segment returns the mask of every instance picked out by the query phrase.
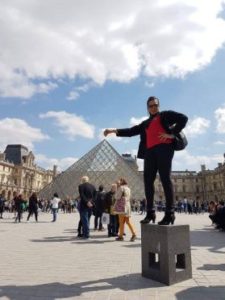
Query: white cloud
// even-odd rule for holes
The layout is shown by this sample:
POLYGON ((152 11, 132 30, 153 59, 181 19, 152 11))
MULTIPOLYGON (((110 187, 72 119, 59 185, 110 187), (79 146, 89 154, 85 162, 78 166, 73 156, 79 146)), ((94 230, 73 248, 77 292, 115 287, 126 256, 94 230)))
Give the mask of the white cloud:
MULTIPOLYGON (((38 92, 42 92, 56 87, 43 88, 43 84, 49 85, 49 81, 55 84, 65 78, 73 79, 79 77, 83 79, 89 79, 98 84, 102 84, 107 80, 123 82, 128 82, 143 73, 147 76, 181 76, 199 69, 210 63, 217 50, 221 47, 225 40, 225 21, 218 16, 222 9, 223 0, 175 0, 137 0, 116 2, 101 0, 90 1, 86 0, 68 0, 64 2, 58 0, 38 1, 14 0, 10 1, 2 0, 0 14, 1 25, 0 30, 1 46, 0 69, 0 96, 7 97, 11 96, 15 97, 28 98, 38 92)), ((76 97, 76 94, 70 94, 69 99, 76 97)))
POLYGON ((16 71, 12 69, 3 62, 2 63, 0 58, 0 96, 5 97, 17 97, 25 99, 29 99, 31 97, 35 94, 39 93, 46 94, 53 90, 57 88, 57 84, 50 81, 38 83, 33 83, 31 79, 30 81, 27 76, 22 72, 16 71))
POLYGON ((80 93, 78 93, 78 92, 74 90, 70 92, 68 97, 66 98, 69 100, 75 100, 79 98, 80 97, 80 93))
POLYGON ((207 168, 212 169, 216 167, 218 162, 222 162, 224 161, 223 154, 216 154, 208 156, 204 155, 194 155, 190 154, 186 149, 182 151, 175 151, 175 156, 173 160, 173 170, 187 170, 185 169, 199 171, 202 164, 205 164, 207 168))
POLYGON ((34 148, 34 143, 43 141, 44 140, 49 139, 49 138, 46 134, 42 133, 41 129, 32 127, 26 123, 27 122, 21 119, 11 118, 0 119, 0 133, 1 131, 0 148, 2 149, 8 144, 22 144, 30 149, 34 148))
POLYGON ((50 93, 48 92, 55 89, 59 86, 55 83, 49 82, 47 84, 45 83, 40 83, 40 84, 35 86, 36 88, 36 92, 39 93, 50 93))
POLYGON ((78 136, 80 136, 91 139, 94 138, 94 132, 95 130, 93 125, 87 123, 82 116, 76 116, 78 115, 68 113, 64 111, 49 111, 49 112, 42 114, 40 114, 40 118, 45 119, 49 118, 53 118, 55 121, 56 126, 60 128, 60 132, 68 137, 69 140, 73 140, 78 136))
POLYGON ((148 118, 149 117, 145 116, 143 117, 137 118, 135 117, 131 117, 130 121, 130 125, 133 126, 140 124, 140 123, 148 118))
POLYGON ((216 129, 218 133, 223 133, 221 134, 225 133, 225 107, 221 107, 216 110, 214 114, 215 114, 215 118, 217 122, 217 127, 216 129))
POLYGON ((186 126, 184 130, 185 134, 189 137, 195 137, 199 135, 204 134, 210 126, 210 120, 204 119, 206 118, 199 117, 195 117, 195 118, 189 121, 187 126, 186 126))
POLYGON ((148 88, 152 88, 156 85, 155 84, 154 82, 147 81, 145 82, 145 86, 147 86, 148 88))
POLYGON ((81 93, 84 92, 84 93, 88 91, 91 87, 95 85, 94 83, 90 82, 91 83, 86 83, 82 85, 76 87, 72 90, 67 98, 69 100, 75 100, 79 98, 81 93))
POLYGON ((217 141, 213 143, 216 145, 220 145, 218 146, 222 145, 225 145, 225 142, 223 141, 217 141))
POLYGON ((46 169, 53 169, 53 166, 56 165, 58 171, 63 171, 65 170, 77 161, 79 159, 72 157, 67 157, 60 159, 54 158, 50 158, 45 155, 41 154, 37 154, 36 156, 35 154, 35 160, 37 163, 39 165, 46 169))

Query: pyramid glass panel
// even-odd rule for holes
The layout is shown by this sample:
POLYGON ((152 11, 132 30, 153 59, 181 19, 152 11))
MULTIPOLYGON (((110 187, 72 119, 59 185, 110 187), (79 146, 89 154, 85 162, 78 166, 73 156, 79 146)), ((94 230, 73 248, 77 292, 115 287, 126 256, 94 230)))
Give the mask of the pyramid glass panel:
POLYGON ((54 193, 57 192, 62 199, 68 196, 74 199, 78 197, 78 187, 82 176, 88 176, 91 183, 95 185, 96 189, 102 184, 105 190, 109 191, 112 183, 114 183, 121 177, 126 179, 131 190, 132 195, 132 199, 142 199, 144 196, 144 192, 143 181, 137 171, 132 167, 129 164, 105 139, 96 146, 66 170, 58 175, 52 182, 39 192, 39 197, 46 199, 51 199, 54 193))

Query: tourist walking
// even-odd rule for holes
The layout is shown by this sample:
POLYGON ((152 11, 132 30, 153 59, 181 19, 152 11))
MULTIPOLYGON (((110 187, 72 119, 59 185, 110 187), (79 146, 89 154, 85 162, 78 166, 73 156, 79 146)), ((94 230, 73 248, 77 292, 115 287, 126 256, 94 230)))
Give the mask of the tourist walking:
POLYGON ((17 194, 14 198, 14 200, 16 215, 15 222, 19 222, 20 224, 22 217, 23 209, 25 202, 25 200, 23 198, 21 194, 18 197, 17 194))
POLYGON ((36 222, 38 222, 38 202, 37 195, 36 193, 32 193, 32 194, 29 199, 29 206, 28 210, 29 212, 27 217, 27 221, 29 221, 30 217, 30 215, 31 217, 34 213, 36 222))
POLYGON ((55 194, 54 192, 53 199, 51 201, 51 208, 53 216, 53 218, 52 222, 56 222, 57 218, 58 211, 59 205, 59 203, 61 200, 56 192, 55 194))
POLYGON ((154 224, 156 218, 154 200, 154 183, 158 170, 163 187, 166 200, 166 206, 165 215, 161 221, 157 224, 164 225, 173 224, 175 219, 174 212, 174 199, 172 182, 170 177, 171 173, 172 161, 174 154, 174 139, 186 125, 188 118, 183 114, 173 111, 159 111, 159 99, 153 96, 150 96, 147 101, 147 109, 150 116, 140 124, 130 128, 120 129, 105 129, 104 133, 105 137, 109 134, 114 133, 118 136, 125 137, 129 137, 137 135, 140 135, 140 143, 138 153, 138 158, 144 159, 144 180, 145 192, 147 203, 147 216, 140 222, 144 224, 152 221, 154 224))
POLYGON ((123 178, 121 178, 118 183, 119 186, 117 194, 117 199, 114 208, 116 214, 118 214, 119 218, 119 234, 117 238, 115 239, 118 241, 123 241, 124 239, 123 234, 124 236, 124 228, 125 224, 127 224, 132 234, 130 241, 135 241, 136 237, 136 234, 134 229, 130 221, 131 213, 131 202, 130 204, 131 193, 130 189, 128 186, 127 181, 123 178), (121 207, 121 209, 117 208, 121 207))

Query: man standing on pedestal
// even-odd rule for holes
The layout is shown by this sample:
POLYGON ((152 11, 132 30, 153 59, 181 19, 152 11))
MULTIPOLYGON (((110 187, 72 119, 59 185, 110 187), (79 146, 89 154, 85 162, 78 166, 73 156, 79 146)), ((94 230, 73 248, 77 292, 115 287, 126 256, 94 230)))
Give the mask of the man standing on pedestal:
POLYGON ((173 111, 159 111, 159 99, 153 96, 150 96, 147 101, 147 107, 150 117, 138 125, 129 128, 121 129, 105 129, 104 133, 105 137, 109 134, 114 133, 118 136, 125 137, 132 137, 130 136, 140 135, 140 143, 138 153, 138 158, 144 159, 144 180, 145 192, 147 203, 147 216, 140 222, 143 224, 148 223, 152 221, 154 223, 156 219, 154 201, 154 182, 158 171, 163 187, 166 200, 166 209, 164 218, 157 224, 162 225, 166 225, 173 224, 175 219, 174 212, 174 202, 172 182, 170 178, 172 163, 172 159, 174 155, 174 138, 186 125, 188 118, 183 114, 173 111))

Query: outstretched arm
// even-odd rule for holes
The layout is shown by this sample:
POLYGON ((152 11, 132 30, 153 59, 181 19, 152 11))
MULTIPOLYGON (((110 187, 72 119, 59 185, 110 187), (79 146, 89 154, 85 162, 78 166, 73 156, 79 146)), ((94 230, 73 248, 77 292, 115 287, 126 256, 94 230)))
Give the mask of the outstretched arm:
POLYGON ((106 135, 111 134, 113 133, 117 134, 117 129, 113 128, 115 129, 105 129, 104 132, 104 136, 108 136, 106 135))
POLYGON ((140 123, 142 124, 136 125, 130 128, 116 129, 115 128, 109 129, 105 129, 104 132, 104 136, 107 136, 109 134, 114 133, 118 136, 123 137, 131 137, 140 134, 143 126, 142 126, 144 122, 140 123))

